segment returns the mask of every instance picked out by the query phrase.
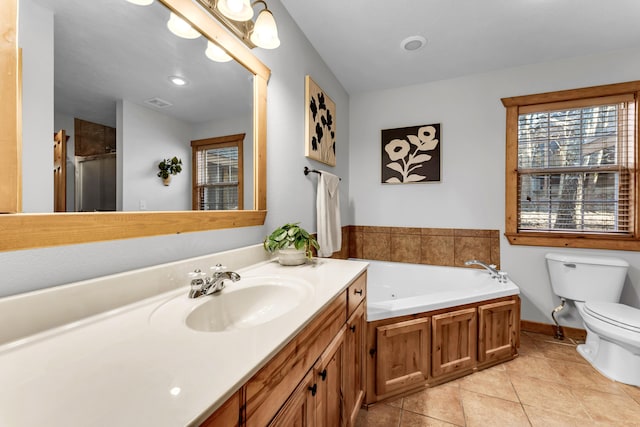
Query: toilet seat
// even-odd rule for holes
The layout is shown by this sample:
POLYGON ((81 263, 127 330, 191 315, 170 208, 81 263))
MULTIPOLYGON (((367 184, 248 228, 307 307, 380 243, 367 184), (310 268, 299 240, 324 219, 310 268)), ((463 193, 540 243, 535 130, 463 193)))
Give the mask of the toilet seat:
POLYGON ((640 310, 623 304, 608 302, 586 302, 584 305, 585 312, 598 319, 611 325, 625 329, 632 332, 640 333, 640 310))

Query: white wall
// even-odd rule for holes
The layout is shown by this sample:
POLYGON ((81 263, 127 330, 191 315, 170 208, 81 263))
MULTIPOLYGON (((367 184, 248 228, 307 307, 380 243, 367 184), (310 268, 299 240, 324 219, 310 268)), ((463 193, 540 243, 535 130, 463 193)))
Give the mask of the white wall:
POLYGON ((341 189, 343 220, 344 225, 351 223, 348 213, 348 166, 349 98, 344 90, 278 1, 270 0, 269 6, 277 20, 282 45, 274 51, 254 50, 273 72, 269 83, 267 113, 268 139, 267 159, 268 167, 268 212, 265 226, 105 242, 0 253, 2 272, 0 276, 0 296, 9 295, 156 264, 259 243, 276 226, 287 221, 299 221, 311 231, 316 231, 315 206, 316 176, 303 176, 303 167, 307 165, 331 170, 343 178, 341 189), (304 74, 311 74, 316 82, 330 95, 337 105, 337 134, 338 144, 336 168, 325 167, 304 157, 304 74))
POLYGON ((122 170, 117 173, 122 176, 122 206, 124 211, 135 211, 139 210, 162 211, 191 210, 191 155, 190 140, 191 124, 165 115, 152 109, 140 106, 126 100, 122 103, 122 122, 116 125, 122 132, 122 144, 117 146, 118 154, 122 159, 122 170), (169 186, 164 186, 161 178, 157 177, 159 162, 166 158, 171 158, 175 156, 183 161, 183 171, 173 177, 169 186), (141 210, 141 204, 147 208, 141 210))
MULTIPOLYGON (((362 225, 497 229, 504 233, 505 143, 505 110, 499 99, 506 97, 635 80, 640 79, 640 48, 510 69, 479 75, 395 89, 351 95, 350 160, 349 164, 351 205, 355 207, 354 224, 362 225), (402 185, 382 185, 380 181, 381 153, 380 130, 441 122, 442 181, 437 183, 402 185)), ((551 323, 550 313, 559 300, 552 294, 543 255, 552 249, 532 247, 511 246, 503 236, 501 242, 501 265, 521 288, 523 302, 522 319, 551 323)), ((622 301, 640 308, 640 253, 604 251, 575 250, 565 251, 621 256, 632 264, 622 301)), ((574 312, 566 311, 561 321, 567 325, 582 327, 574 312)))
POLYGON ((53 13, 27 0, 20 1, 18 45, 22 50, 22 100, 23 108, 22 115, 23 123, 22 144, 23 158, 22 203, 24 212, 37 213, 53 211, 53 133, 54 117, 53 113, 54 91, 53 80, 54 76, 53 65, 54 50, 53 35, 53 13))
POLYGON ((316 199, 317 175, 304 176, 303 172, 304 166, 328 171, 341 177, 340 192, 342 225, 352 224, 349 201, 349 97, 340 84, 293 21, 279 1, 269 0, 269 6, 277 22, 281 46, 273 51, 255 50, 256 54, 272 69, 272 75, 268 85, 267 128, 268 213, 265 227, 270 230, 286 222, 300 222, 303 227, 312 232, 316 231, 315 203, 316 199), (305 75, 311 75, 315 82, 329 95, 336 105, 336 167, 331 167, 305 157, 304 136, 304 101, 305 75))

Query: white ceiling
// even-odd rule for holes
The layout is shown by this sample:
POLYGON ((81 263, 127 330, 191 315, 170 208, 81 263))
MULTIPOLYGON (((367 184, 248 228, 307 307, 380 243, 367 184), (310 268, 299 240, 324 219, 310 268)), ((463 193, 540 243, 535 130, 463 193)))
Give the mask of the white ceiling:
POLYGON ((640 46, 640 0, 368 0, 280 0, 349 94, 358 92, 397 87, 485 72, 498 69, 592 54, 612 50, 640 46), (427 45, 418 51, 411 52, 403 51, 400 46, 401 40, 414 35, 423 35, 428 41, 427 45))

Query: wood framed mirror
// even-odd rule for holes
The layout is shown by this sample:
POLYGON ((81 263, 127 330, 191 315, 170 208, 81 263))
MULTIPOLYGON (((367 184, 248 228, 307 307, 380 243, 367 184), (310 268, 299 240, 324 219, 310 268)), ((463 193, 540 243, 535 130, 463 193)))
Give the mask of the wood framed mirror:
POLYGON ((0 90, 0 122, 3 133, 0 137, 0 213, 0 251, 4 251, 170 234, 262 225, 266 215, 266 95, 270 70, 260 61, 238 40, 232 36, 211 16, 191 0, 159 0, 162 4, 196 28, 203 36, 219 45, 236 61, 253 74, 253 210, 215 211, 109 212, 75 213, 22 213, 22 147, 21 60, 17 42, 18 24, 18 0, 5 0, 2 6, 0 48, 0 68, 2 75, 0 90))

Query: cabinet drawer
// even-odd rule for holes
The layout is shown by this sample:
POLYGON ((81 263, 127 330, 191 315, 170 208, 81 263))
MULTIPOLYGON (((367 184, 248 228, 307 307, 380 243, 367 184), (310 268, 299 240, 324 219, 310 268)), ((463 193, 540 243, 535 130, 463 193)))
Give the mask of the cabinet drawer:
POLYGON ((348 303, 348 307, 347 318, 349 318, 366 297, 366 280, 367 276, 365 270, 348 288, 347 295, 348 303))

